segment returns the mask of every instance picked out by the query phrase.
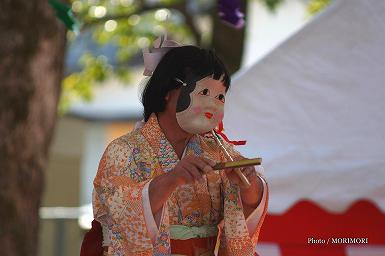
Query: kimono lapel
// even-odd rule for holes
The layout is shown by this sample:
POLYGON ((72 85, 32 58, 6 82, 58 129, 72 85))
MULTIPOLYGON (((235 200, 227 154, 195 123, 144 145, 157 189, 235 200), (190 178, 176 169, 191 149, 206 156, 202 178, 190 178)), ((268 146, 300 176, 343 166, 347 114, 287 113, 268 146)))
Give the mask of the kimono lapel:
MULTIPOLYGON (((254 247, 247 228, 246 221, 244 216, 239 187, 231 184, 227 177, 223 171, 219 171, 222 186, 223 202, 223 221, 218 225, 219 233, 220 246, 218 255, 250 256, 254 255, 254 247)), ((202 148, 206 154, 207 154, 217 161, 228 161, 226 156, 213 139, 201 137, 201 141, 202 148)))
POLYGON ((159 125, 156 115, 152 114, 142 129, 142 133, 150 145, 158 160, 163 172, 167 172, 174 168, 179 160, 177 155, 175 151, 170 143, 165 136, 159 125))
MULTIPOLYGON (((145 139, 148 143, 149 149, 152 155, 152 159, 157 162, 158 167, 155 171, 153 177, 160 175, 165 172, 169 171, 175 166, 178 161, 178 158, 170 143, 167 140, 158 123, 156 115, 152 114, 141 130, 141 133, 145 139)), ((163 206, 159 229, 153 249, 153 255, 160 256, 166 256, 171 255, 170 238, 169 228, 170 224, 169 215, 169 199, 163 206)))

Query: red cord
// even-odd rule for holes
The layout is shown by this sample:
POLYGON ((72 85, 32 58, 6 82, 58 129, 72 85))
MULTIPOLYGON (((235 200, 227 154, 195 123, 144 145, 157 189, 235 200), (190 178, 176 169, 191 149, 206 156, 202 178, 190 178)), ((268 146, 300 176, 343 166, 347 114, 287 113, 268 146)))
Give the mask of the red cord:
POLYGON ((223 127, 223 121, 221 121, 218 126, 218 129, 214 129, 214 130, 217 134, 221 135, 222 138, 229 143, 233 144, 234 145, 244 145, 246 144, 246 140, 236 141, 230 141, 227 136, 223 133, 224 128, 223 127))

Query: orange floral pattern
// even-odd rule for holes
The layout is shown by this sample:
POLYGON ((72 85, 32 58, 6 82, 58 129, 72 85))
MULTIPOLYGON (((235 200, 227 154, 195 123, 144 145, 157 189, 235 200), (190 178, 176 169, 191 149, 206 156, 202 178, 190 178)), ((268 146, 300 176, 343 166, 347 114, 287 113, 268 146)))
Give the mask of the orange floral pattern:
MULTIPOLYGON (((254 234, 250 236, 246 224, 238 187, 231 185, 223 171, 214 171, 204 177, 204 181, 178 187, 163 206, 163 211, 155 244, 151 242, 145 222, 142 200, 142 189, 155 176, 171 171, 179 160, 175 152, 160 128, 154 113, 143 127, 137 130, 120 137, 109 144, 100 161, 98 171, 94 181, 93 206, 95 218, 109 229, 110 244, 107 255, 171 255, 169 225, 199 226, 206 225, 219 225, 220 231, 220 246, 219 255, 253 255, 260 227, 265 211, 254 234)), ((226 160, 226 158, 213 139, 197 135, 188 142, 185 155, 193 154, 205 156, 217 162, 226 160)), ((223 142, 234 157, 241 155, 230 144, 223 142)))

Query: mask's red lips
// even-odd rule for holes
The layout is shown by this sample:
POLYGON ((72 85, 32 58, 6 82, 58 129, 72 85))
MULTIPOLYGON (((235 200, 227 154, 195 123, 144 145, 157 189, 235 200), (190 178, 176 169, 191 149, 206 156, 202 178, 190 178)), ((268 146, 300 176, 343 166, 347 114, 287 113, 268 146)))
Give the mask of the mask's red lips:
POLYGON ((213 117, 213 114, 209 112, 206 112, 204 113, 207 118, 210 119, 213 117))

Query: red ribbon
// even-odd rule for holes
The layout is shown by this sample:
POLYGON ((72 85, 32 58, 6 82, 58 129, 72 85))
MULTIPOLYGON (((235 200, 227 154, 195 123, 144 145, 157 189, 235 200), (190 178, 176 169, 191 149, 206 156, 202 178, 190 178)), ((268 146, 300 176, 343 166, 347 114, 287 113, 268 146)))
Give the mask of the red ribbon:
POLYGON ((217 134, 221 135, 222 138, 229 143, 230 143, 234 145, 244 145, 246 144, 246 140, 238 141, 230 141, 227 136, 223 133, 224 128, 223 127, 223 123, 222 120, 219 124, 217 129, 214 129, 214 130, 217 134))

